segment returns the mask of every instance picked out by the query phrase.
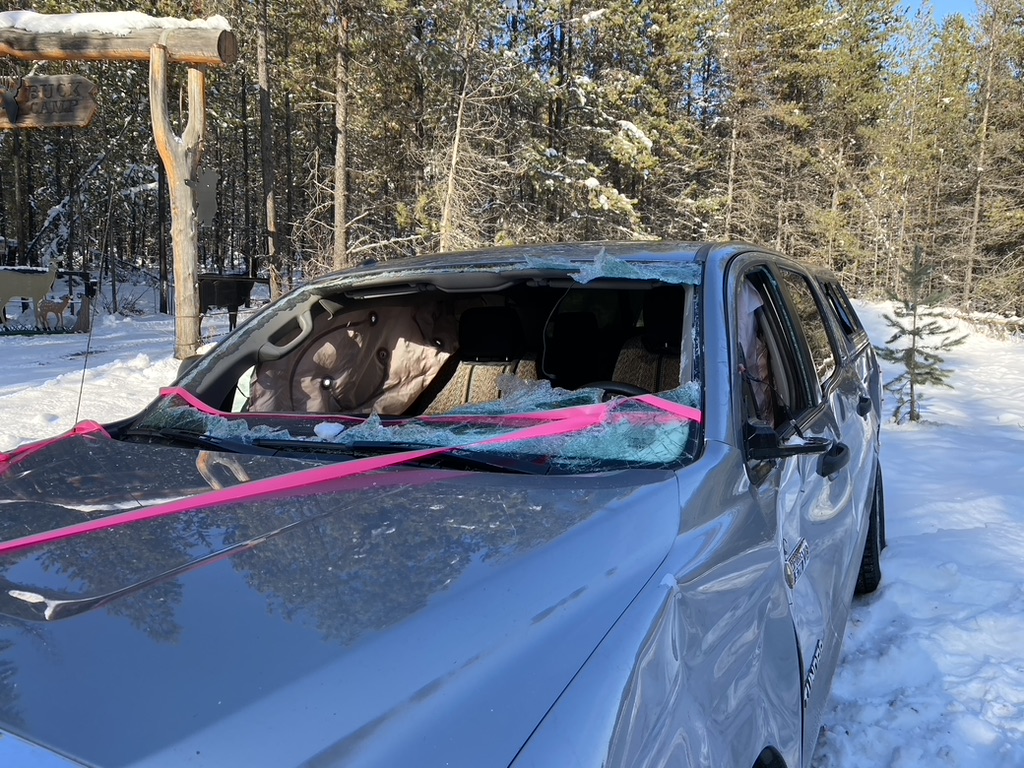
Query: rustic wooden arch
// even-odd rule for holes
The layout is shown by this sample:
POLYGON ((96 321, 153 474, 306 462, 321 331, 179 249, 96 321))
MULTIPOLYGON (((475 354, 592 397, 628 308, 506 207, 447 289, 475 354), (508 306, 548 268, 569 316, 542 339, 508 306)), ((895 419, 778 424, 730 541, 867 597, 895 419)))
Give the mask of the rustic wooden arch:
MULTIPOLYGON (((201 157, 206 125, 205 67, 229 65, 237 60, 237 40, 231 30, 197 27, 159 27, 133 30, 124 35, 93 32, 41 33, 9 28, 0 29, 0 56, 24 60, 97 61, 101 60, 148 61, 151 114, 155 143, 166 170, 170 195, 172 243, 175 281, 175 356, 180 360, 195 354, 199 346, 200 326, 197 272, 198 231, 194 189, 189 183, 195 176, 201 157), (168 62, 188 65, 188 118, 181 137, 174 134, 168 113, 166 73, 168 62)), ((86 20, 91 14, 77 14, 86 20)))

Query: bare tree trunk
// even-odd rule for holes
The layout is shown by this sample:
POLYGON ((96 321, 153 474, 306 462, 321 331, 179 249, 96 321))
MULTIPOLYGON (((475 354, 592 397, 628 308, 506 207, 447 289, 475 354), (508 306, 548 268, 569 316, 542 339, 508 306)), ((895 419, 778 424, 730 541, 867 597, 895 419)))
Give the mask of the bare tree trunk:
POLYGON ((348 97, 350 55, 349 46, 349 22, 344 4, 339 2, 337 10, 336 88, 335 93, 335 131, 336 135, 334 179, 334 232, 333 265, 335 269, 342 269, 348 261, 348 97))
MULTIPOLYGON (((917 375, 916 366, 920 338, 917 331, 918 327, 918 306, 915 298, 913 310, 911 337, 911 344, 907 358, 907 372, 909 380, 910 398, 910 406, 909 417, 911 421, 916 422, 920 421, 919 403, 916 388, 917 375)), ((920 257, 918 250, 915 254, 915 264, 920 257)))
MULTIPOLYGON (((917 183, 916 174, 907 174, 901 185, 899 216, 899 225, 896 246, 896 253, 901 254, 909 251, 908 242, 908 229, 911 182, 917 183)), ((917 142, 917 126, 920 107, 918 93, 918 82, 917 78, 912 78, 912 91, 909 133, 907 138, 908 146, 913 147, 917 142)), ((902 291, 901 273, 898 269, 895 274, 895 291, 902 291)))
POLYGON ((996 51, 997 24, 995 15, 993 15, 989 44, 989 48, 983 92, 983 100, 982 119, 979 128, 979 139, 976 171, 977 177, 975 186, 974 201, 967 250, 967 261, 965 267, 963 302, 965 309, 970 309, 973 286, 973 274, 977 257, 977 245, 988 136, 988 125, 996 51))
POLYGON ((258 269, 258 261, 253 244, 254 240, 253 221, 251 197, 249 190, 250 169, 249 160, 251 154, 248 124, 248 100, 245 87, 240 89, 241 97, 242 162, 243 166, 241 198, 243 202, 243 230, 240 240, 242 252, 247 264, 247 268, 250 276, 255 276, 258 269))
POLYGON ((726 240, 732 239, 732 218, 734 199, 734 186, 736 171, 736 158, 738 150, 738 129, 734 120, 732 127, 730 138, 725 213, 724 230, 723 235, 726 240))
POLYGON ((830 208, 830 218, 825 257, 826 264, 831 269, 835 269, 835 262, 834 255, 836 236, 836 227, 838 219, 840 183, 844 159, 845 137, 840 137, 839 149, 833 181, 830 208))
POLYGON ((267 261, 270 273, 270 287, 271 299, 275 299, 283 293, 283 285, 281 277, 275 193, 274 135, 269 86, 267 39, 268 20, 266 0, 261 5, 259 22, 257 26, 257 73, 260 97, 261 141, 261 163, 263 190, 265 199, 267 242, 267 261))
POLYGON ((459 96, 455 133, 452 142, 452 152, 445 197, 442 207, 440 225, 440 250, 444 252, 452 249, 453 208, 455 203, 456 179, 463 128, 464 113, 469 89, 469 69, 468 50, 471 46, 467 45, 467 55, 464 61, 464 72, 462 85, 459 96))
MULTIPOLYGON (((295 201, 294 200, 295 188, 294 173, 295 169, 294 154, 294 133, 293 94, 289 89, 284 96, 285 160, 285 204, 283 232, 279 233, 278 245, 281 250, 281 259, 287 273, 286 291, 293 285, 293 271, 295 264, 293 242, 295 201)), ((287 64, 291 57, 291 31, 286 27, 283 31, 284 41, 284 60, 287 64)))
POLYGON ((167 182, 166 173, 162 158, 157 165, 158 176, 157 187, 157 229, 158 251, 159 287, 159 312, 167 315, 169 311, 169 283, 165 233, 165 219, 166 205, 165 201, 167 182))
POLYGON ((24 198, 22 177, 23 173, 22 164, 22 143, 20 132, 16 130, 13 133, 14 152, 15 202, 15 215, 17 219, 18 251, 16 264, 28 264, 26 251, 28 241, 26 220, 26 202, 24 198))

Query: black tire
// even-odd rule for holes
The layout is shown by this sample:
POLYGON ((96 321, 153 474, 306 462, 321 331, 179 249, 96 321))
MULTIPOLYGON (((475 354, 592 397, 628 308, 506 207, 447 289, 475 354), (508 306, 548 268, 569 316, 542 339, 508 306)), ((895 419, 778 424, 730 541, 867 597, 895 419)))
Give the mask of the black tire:
POLYGON ((880 466, 876 471, 876 479, 869 519, 868 533, 862 558, 855 590, 856 594, 860 595, 874 592, 880 584, 882 576, 880 561, 881 551, 884 545, 883 541, 884 531, 884 501, 881 471, 880 466))
POLYGON ((785 761, 775 749, 770 747, 767 747, 763 749, 753 767, 754 768, 786 768, 785 761))

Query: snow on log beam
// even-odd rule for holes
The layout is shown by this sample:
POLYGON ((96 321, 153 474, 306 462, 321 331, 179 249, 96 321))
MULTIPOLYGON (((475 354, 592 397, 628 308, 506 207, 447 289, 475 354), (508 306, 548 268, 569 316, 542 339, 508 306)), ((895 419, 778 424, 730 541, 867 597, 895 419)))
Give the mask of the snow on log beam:
POLYGON ((157 28, 137 29, 122 35, 115 35, 97 32, 37 33, 12 28, 0 29, 0 55, 23 60, 50 60, 73 61, 122 60, 149 61, 153 44, 163 44, 171 62, 195 65, 220 66, 234 63, 237 59, 238 50, 236 38, 232 30, 192 28, 166 29, 157 28))

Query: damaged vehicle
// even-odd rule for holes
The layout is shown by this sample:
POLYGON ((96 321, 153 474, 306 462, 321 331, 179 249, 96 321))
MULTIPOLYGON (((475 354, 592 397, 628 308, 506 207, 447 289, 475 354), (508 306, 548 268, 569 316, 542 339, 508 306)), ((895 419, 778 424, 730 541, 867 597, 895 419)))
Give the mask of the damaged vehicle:
POLYGON ((265 308, 192 365, 139 416, 114 424, 83 423, 64 435, 0 455, 0 765, 501 767, 685 766, 797 768, 811 759, 854 595, 879 585, 884 516, 879 450, 879 375, 871 344, 836 278, 751 244, 642 242, 517 246, 363 266, 317 279, 265 308))

